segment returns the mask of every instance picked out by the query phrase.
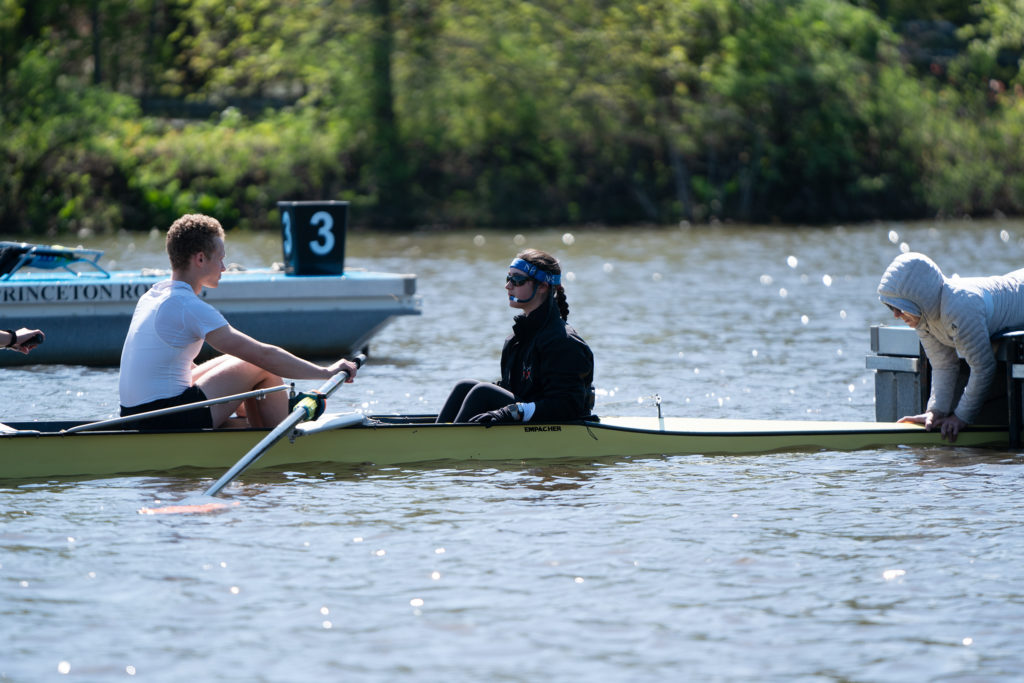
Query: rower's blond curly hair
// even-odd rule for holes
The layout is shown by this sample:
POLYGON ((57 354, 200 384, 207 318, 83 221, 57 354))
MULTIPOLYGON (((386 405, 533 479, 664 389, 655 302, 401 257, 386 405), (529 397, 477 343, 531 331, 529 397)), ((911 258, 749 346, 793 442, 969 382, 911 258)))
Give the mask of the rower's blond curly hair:
POLYGON ((186 268, 192 256, 200 252, 212 259, 215 246, 214 241, 218 237, 223 239, 225 232, 217 219, 203 214, 185 214, 176 220, 169 228, 166 239, 166 248, 172 268, 176 270, 181 270, 186 268))

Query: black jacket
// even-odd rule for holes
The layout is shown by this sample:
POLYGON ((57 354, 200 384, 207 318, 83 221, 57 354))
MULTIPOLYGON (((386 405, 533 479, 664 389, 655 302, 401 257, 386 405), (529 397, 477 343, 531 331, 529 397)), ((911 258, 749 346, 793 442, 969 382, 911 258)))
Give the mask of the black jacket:
POLYGON ((594 403, 593 372, 593 354, 586 343, 569 324, 561 319, 557 306, 551 298, 528 316, 520 315, 514 319, 513 334, 506 339, 502 352, 501 363, 502 377, 500 385, 514 394, 517 401, 536 404, 532 421, 552 421, 581 418, 590 415, 594 403))

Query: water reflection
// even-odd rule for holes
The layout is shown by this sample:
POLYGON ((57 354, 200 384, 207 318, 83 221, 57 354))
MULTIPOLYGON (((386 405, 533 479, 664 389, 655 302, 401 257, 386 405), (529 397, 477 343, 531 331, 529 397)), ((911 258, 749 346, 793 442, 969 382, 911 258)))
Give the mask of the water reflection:
POLYGON ((956 448, 948 447, 932 449, 923 448, 914 450, 915 460, 919 466, 926 469, 943 468, 958 468, 991 465, 1024 465, 1024 454, 1017 452, 960 447, 956 448))

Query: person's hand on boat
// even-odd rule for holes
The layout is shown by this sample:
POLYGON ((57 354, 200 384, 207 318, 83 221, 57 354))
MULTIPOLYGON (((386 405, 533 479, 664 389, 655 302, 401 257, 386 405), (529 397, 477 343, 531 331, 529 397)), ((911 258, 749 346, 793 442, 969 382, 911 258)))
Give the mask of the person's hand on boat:
POLYGON ((940 419, 936 421, 941 431, 942 437, 952 443, 956 441, 959 431, 966 427, 967 423, 962 420, 954 414, 940 419))
POLYGON ((329 365, 328 371, 329 377, 332 377, 343 371, 348 373, 347 383, 351 383, 354 379, 357 373, 359 367, 355 362, 342 358, 330 366, 329 365))
POLYGON ((35 329, 21 328, 16 331, 9 330, 5 330, 8 335, 8 341, 5 348, 26 354, 43 342, 45 336, 42 331, 35 329))
POLYGON ((900 423, 911 423, 923 425, 926 430, 930 431, 934 428, 934 424, 937 417, 941 417, 930 411, 917 415, 901 417, 897 422, 900 423))
POLYGON ((519 410, 516 404, 510 404, 499 409, 478 414, 469 419, 470 423, 482 424, 486 425, 495 424, 502 424, 513 423, 521 420, 519 410))
POLYGON ((900 423, 911 423, 920 424, 924 426, 926 430, 931 431, 939 429, 943 438, 951 442, 955 442, 958 434, 968 424, 954 414, 949 416, 933 411, 928 411, 918 415, 901 417, 898 421, 900 423))

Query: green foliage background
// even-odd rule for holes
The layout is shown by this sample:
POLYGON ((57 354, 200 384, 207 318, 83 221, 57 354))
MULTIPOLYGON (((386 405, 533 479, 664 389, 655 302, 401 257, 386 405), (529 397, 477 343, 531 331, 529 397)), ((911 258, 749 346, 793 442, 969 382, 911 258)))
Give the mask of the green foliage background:
POLYGON ((1020 67, 1024 37, 1024 0, 850 2, 839 0, 542 0, 527 3, 472 0, 0 0, 0 232, 26 235, 162 227, 187 210, 211 213, 233 228, 278 229, 275 201, 286 199, 348 199, 356 223, 384 228, 737 220, 755 222, 815 223, 953 215, 1021 214, 1024 207, 1024 87, 1020 67))

